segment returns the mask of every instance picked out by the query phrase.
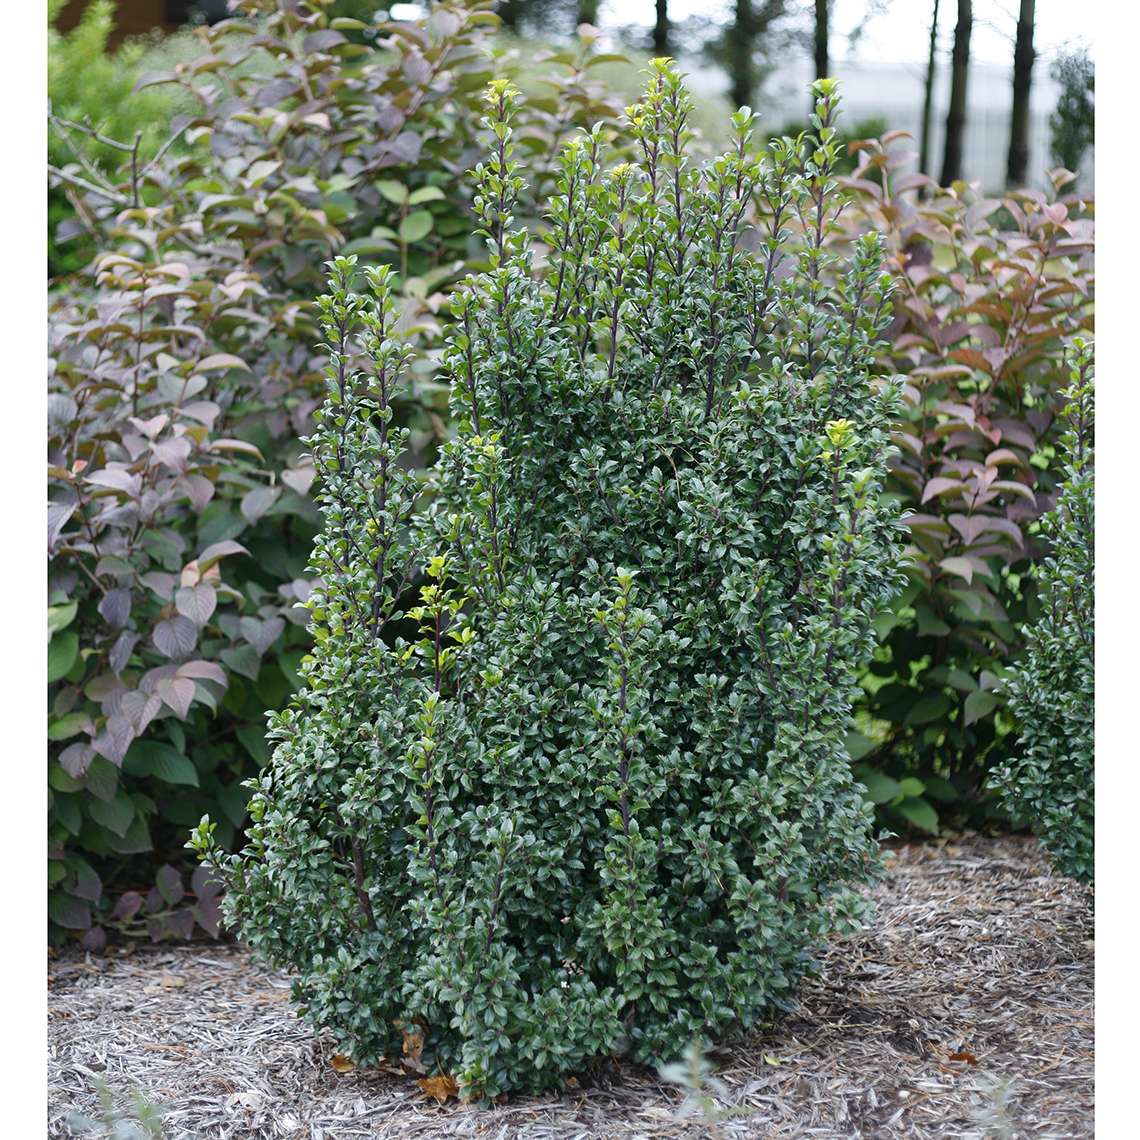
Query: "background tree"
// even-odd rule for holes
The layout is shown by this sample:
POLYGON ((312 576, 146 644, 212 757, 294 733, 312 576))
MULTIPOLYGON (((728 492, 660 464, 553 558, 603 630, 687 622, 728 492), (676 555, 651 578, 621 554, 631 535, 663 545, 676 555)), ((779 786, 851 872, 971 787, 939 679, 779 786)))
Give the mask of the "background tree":
POLYGON ((754 59, 756 32, 756 14, 752 0, 735 0, 735 18, 728 37, 728 64, 731 84, 730 95, 732 103, 738 106, 750 105, 755 84, 754 59))
POLYGON ((972 0, 958 0, 958 17, 955 31, 952 58, 952 79, 949 108, 947 116, 941 184, 947 185, 960 178, 967 109, 967 93, 970 46, 973 19, 972 0))
POLYGON ((819 79, 828 77, 830 73, 829 44, 831 0, 815 0, 814 52, 815 78, 819 79))
POLYGON ((1032 72, 1035 56, 1033 41, 1035 14, 1035 0, 1021 0, 1014 56, 1012 106, 1009 150, 1007 160, 1006 185, 1012 188, 1024 185, 1026 181, 1029 155, 1029 118, 1032 72))
POLYGON ((670 23, 668 15, 668 0, 656 0, 655 13, 655 21, 652 40, 654 54, 659 57, 671 55, 670 37, 670 23))
POLYGON ((753 0, 736 0, 733 24, 726 29, 724 43, 724 57, 730 78, 730 99, 735 106, 751 105, 759 82, 757 60, 763 53, 765 42, 776 23, 786 14, 787 6, 786 0, 766 0, 758 7, 753 0))
POLYGON ((1094 67, 1086 49, 1060 53, 1051 69, 1051 77, 1061 85, 1061 91, 1056 108, 1050 118, 1052 160, 1076 174, 1087 150, 1092 146, 1094 139, 1094 67))
POLYGON ((940 0, 934 0, 930 28, 927 64, 924 88, 924 96, 921 125, 920 139, 919 170, 931 175, 930 151, 934 89, 936 74, 936 65, 940 0))
POLYGON ((523 6, 525 0, 500 0, 497 11, 503 26, 512 30, 517 30, 520 16, 520 10, 523 6))

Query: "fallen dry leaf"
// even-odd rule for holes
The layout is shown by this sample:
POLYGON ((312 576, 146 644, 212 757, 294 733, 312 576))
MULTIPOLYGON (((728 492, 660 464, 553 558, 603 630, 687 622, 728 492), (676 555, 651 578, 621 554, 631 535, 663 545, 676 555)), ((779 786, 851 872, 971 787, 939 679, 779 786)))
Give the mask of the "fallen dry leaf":
POLYGON ((337 1073, 346 1074, 354 1071, 355 1067, 354 1063, 348 1058, 340 1053, 335 1053, 331 1059, 331 1066, 337 1073))
POLYGON ((187 979, 183 976, 172 974, 164 974, 159 976, 156 982, 144 987, 144 994, 160 994, 166 991, 185 987, 187 979))
POLYGON ((971 1065, 976 1065, 978 1062, 975 1055, 967 1051, 959 1051, 948 1054, 948 1059, 952 1061, 966 1062, 971 1065))
POLYGON ((416 1083, 424 1092, 433 1098, 441 1105, 451 1098, 458 1097, 459 1090, 458 1085, 454 1078, 449 1075, 440 1075, 436 1076, 418 1079, 416 1083))
POLYGON ((405 1030, 403 1034, 402 1050, 404 1055, 404 1064, 408 1069, 421 1074, 426 1073, 426 1069, 422 1063, 421 1057, 424 1046, 424 1039, 422 1033, 416 1032, 410 1032, 405 1030))

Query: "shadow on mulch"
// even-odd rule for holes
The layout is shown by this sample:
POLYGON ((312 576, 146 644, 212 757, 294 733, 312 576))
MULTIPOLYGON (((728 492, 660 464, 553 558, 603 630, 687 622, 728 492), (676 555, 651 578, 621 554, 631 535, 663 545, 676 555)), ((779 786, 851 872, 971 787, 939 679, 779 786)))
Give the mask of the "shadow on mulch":
POLYGON ((560 1097, 515 1097, 489 1110, 467 1105, 438 1106, 407 1076, 333 1070, 331 1044, 299 1024, 288 1002, 289 978, 258 966, 237 947, 145 948, 105 959, 65 957, 49 965, 49 1135, 113 1135, 106 1127, 84 1134, 80 1115, 92 1122, 153 1111, 162 1129, 114 1135, 209 1138, 343 1140, 351 1138, 461 1136, 488 1138, 745 1137, 1071 1138, 1093 1136, 1093 921, 1091 892, 1052 873, 1032 840, 967 838, 898 848, 888 856, 889 874, 873 892, 877 917, 867 931, 829 944, 819 975, 804 982, 796 1010, 710 1054, 718 1073, 704 1109, 651 1074, 613 1064, 560 1097), (116 1108, 100 1107, 100 1089, 116 1108))

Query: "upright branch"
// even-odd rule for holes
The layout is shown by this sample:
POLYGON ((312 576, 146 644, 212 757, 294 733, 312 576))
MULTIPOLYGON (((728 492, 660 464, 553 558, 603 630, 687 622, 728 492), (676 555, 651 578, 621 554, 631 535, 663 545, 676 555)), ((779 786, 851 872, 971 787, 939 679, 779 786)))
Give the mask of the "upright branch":
POLYGON ((411 350, 392 335, 396 309, 390 290, 391 271, 387 266, 367 269, 368 295, 357 293, 352 286, 356 257, 339 257, 330 263, 330 291, 317 299, 329 362, 326 368, 326 402, 315 416, 316 430, 307 440, 321 484, 317 496, 326 523, 315 544, 311 566, 322 582, 310 600, 316 638, 342 634, 378 639, 398 605, 399 598, 414 576, 416 557, 406 544, 407 528, 419 493, 415 477, 398 461, 407 449, 408 429, 394 425, 394 402, 411 350), (374 474, 368 481, 358 477, 361 469, 374 474))

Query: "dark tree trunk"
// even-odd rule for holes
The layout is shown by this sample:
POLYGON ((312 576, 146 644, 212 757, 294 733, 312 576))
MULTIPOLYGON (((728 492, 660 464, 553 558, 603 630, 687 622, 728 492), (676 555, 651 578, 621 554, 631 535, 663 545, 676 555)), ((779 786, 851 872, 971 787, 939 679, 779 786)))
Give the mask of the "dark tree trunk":
POLYGON ((919 168, 922 173, 931 175, 930 151, 934 87, 935 89, 938 21, 940 0, 934 0, 930 31, 920 138, 919 168))
POLYGON ((942 185, 947 186, 962 176, 963 145, 966 122, 970 42, 972 27, 972 0, 958 0, 958 16, 955 30, 952 60, 952 76, 950 100, 946 123, 946 132, 941 180, 942 185))
POLYGON ((735 106, 751 105, 755 86, 754 54, 755 50, 756 22, 752 0, 735 0, 735 21, 730 31, 729 48, 729 67, 731 83, 730 98, 735 106))
POLYGON ((652 39, 654 55, 658 57, 668 56, 672 54, 670 48, 670 24, 668 16, 668 0, 656 0, 656 16, 652 39))
POLYGON ((503 26, 512 30, 517 30, 521 0, 500 0, 496 10, 503 26))
POLYGON ((816 79, 826 78, 830 76, 829 41, 829 21, 831 0, 815 0, 814 62, 816 79))
POLYGON ((598 16, 599 0, 579 0, 578 5, 578 15, 577 24, 584 24, 596 25, 598 16))
POLYGON ((1010 141, 1007 162, 1006 185, 1012 188, 1024 187, 1027 177, 1029 154, 1029 118, 1032 71, 1035 58, 1033 40, 1035 13, 1035 0, 1021 0, 1014 58, 1010 141))

